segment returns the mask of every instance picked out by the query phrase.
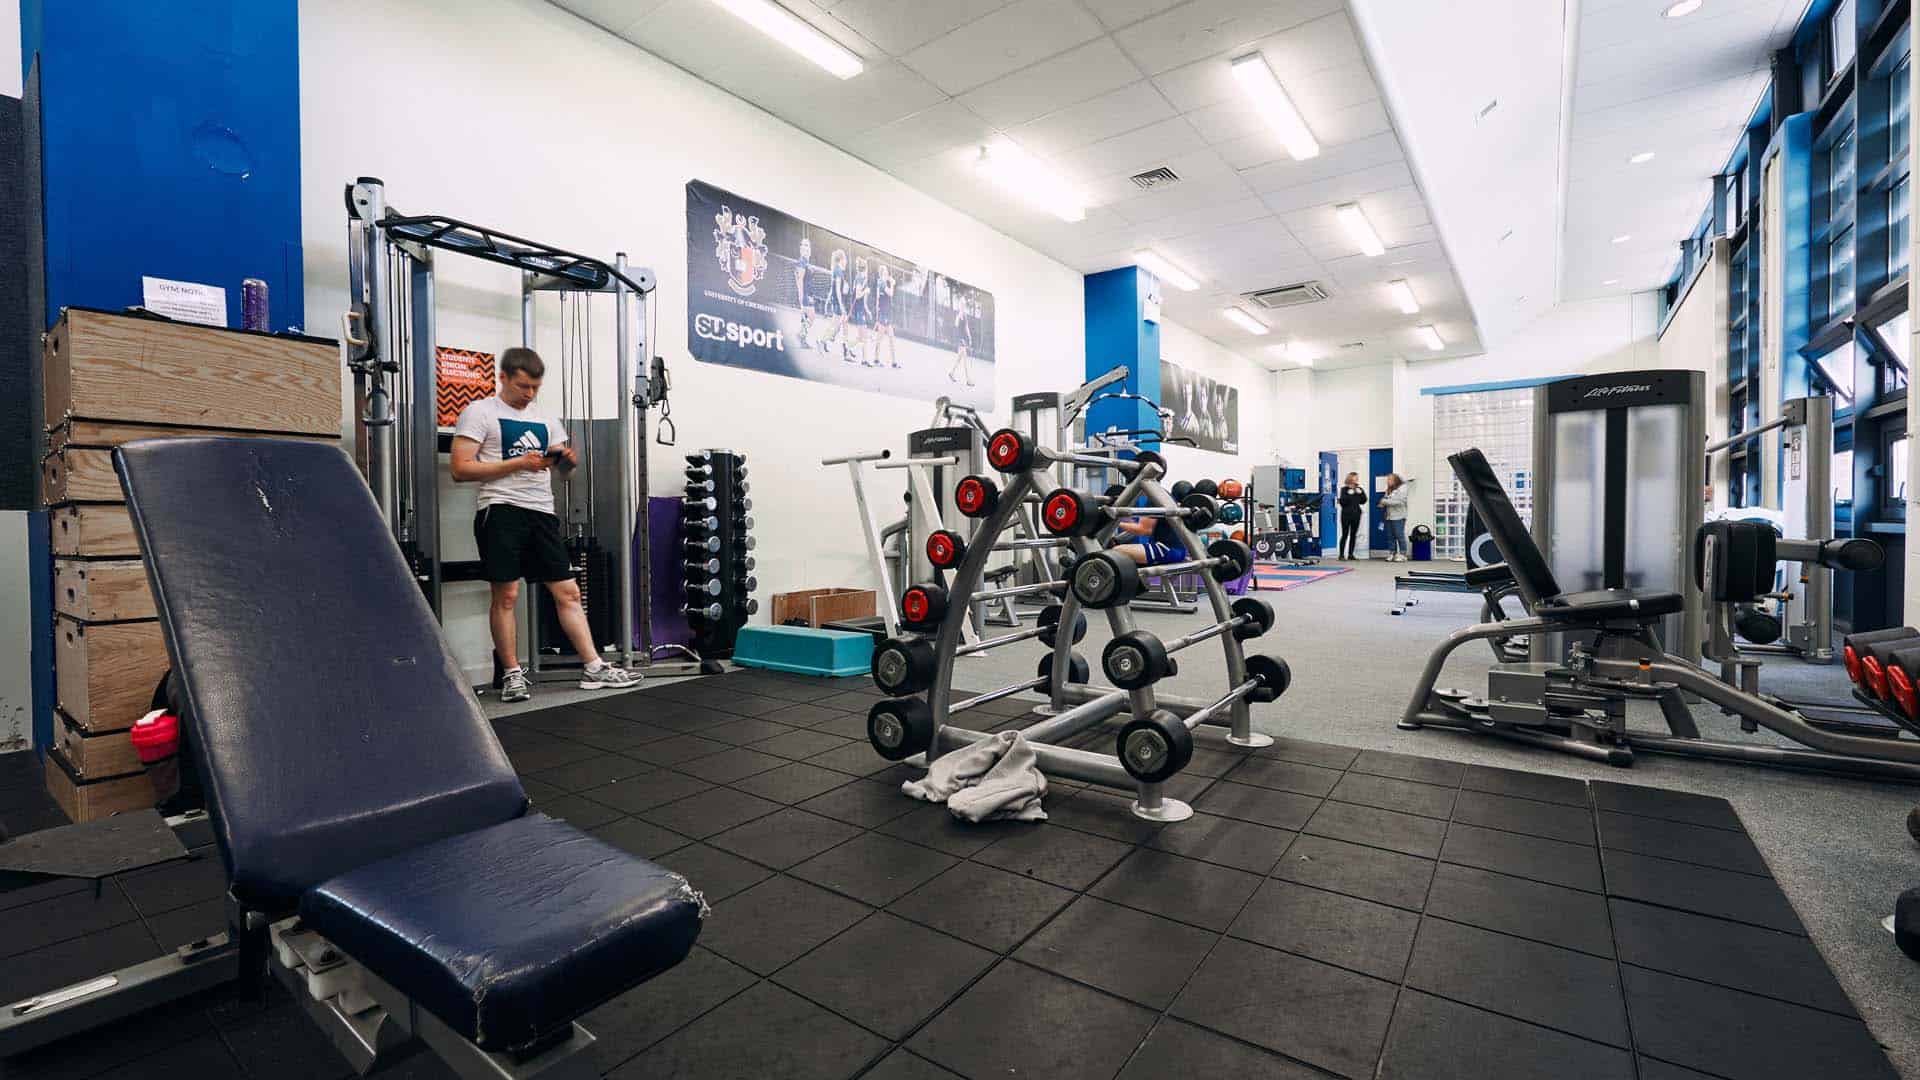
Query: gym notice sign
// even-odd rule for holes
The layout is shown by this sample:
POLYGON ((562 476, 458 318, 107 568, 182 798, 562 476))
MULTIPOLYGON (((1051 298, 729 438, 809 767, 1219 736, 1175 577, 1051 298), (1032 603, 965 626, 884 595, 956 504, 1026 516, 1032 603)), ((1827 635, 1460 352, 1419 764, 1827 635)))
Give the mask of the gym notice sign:
POLYGON ((994 300, 989 292, 700 181, 686 185, 689 290, 687 339, 690 353, 696 360, 922 400, 944 397, 985 410, 994 402, 994 300))
POLYGON ((1160 366, 1161 406, 1172 411, 1171 436, 1190 438, 1199 449, 1232 454, 1239 453, 1240 439, 1237 388, 1190 371, 1176 364, 1162 360, 1160 366))

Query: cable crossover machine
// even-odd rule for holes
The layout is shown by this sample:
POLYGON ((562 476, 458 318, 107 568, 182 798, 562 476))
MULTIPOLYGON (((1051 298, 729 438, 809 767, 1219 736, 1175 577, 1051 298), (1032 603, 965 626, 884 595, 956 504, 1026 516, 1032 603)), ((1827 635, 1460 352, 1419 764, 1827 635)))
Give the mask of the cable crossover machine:
POLYGON ((1050 697, 1041 720, 1021 729, 1045 774, 1136 792, 1132 810, 1140 818, 1171 823, 1192 816, 1192 808, 1161 790, 1193 757, 1193 729, 1203 725, 1228 728, 1227 743, 1248 749, 1271 745, 1273 737, 1252 730, 1249 704, 1275 701, 1291 684, 1290 668, 1277 656, 1244 656, 1241 644, 1270 630, 1275 616, 1265 601, 1247 596, 1231 603, 1221 583, 1243 576, 1253 561, 1243 543, 1221 539, 1204 548, 1206 556, 1150 570, 1154 573, 1200 572, 1216 621, 1169 642, 1135 625, 1129 606, 1141 590, 1145 572, 1126 556, 1103 548, 1123 517, 1167 518, 1190 552, 1204 550, 1195 532, 1210 525, 1218 509, 1210 497, 1194 493, 1177 502, 1161 484, 1168 464, 1152 451, 1123 459, 1045 447, 1017 429, 1001 429, 988 440, 986 458, 1005 479, 1005 488, 986 475, 968 475, 954 487, 954 505, 980 523, 971 540, 945 530, 928 535, 925 549, 936 578, 907 587, 901 598, 902 633, 878 645, 871 668, 876 684, 891 697, 872 706, 868 720, 869 741, 888 760, 919 759, 929 764, 942 754, 994 736, 956 725, 958 714, 1015 694, 1044 690, 1050 697), (1031 679, 955 701, 952 680, 956 657, 1037 638, 1050 648, 1031 679), (1174 655, 1214 638, 1222 642, 1230 689, 1211 702, 1158 694, 1154 684, 1177 671, 1174 655), (974 603, 1013 595, 1056 597, 1030 628, 964 645, 961 630, 974 603), (987 564, 997 552, 1062 549, 1067 579, 982 589, 987 564), (1101 655, 1103 671, 1115 686, 1090 685, 1090 664, 1072 648, 1086 633, 1088 608, 1105 611, 1114 636, 1101 655), (1127 480, 1105 494, 1054 486, 1054 468, 1064 465, 1117 469, 1127 480), (1104 754, 1064 744, 1116 720, 1115 753, 1104 754), (1035 506, 1048 537, 1012 536, 1017 518, 1035 506))

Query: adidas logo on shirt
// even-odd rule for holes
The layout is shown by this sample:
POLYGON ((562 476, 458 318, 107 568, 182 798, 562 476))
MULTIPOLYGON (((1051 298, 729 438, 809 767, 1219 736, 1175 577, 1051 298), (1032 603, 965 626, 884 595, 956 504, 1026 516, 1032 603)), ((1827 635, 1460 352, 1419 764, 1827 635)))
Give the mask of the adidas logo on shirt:
POLYGON ((505 457, 514 458, 529 453, 540 453, 545 449, 544 444, 537 438, 532 430, 526 430, 514 441, 505 457))

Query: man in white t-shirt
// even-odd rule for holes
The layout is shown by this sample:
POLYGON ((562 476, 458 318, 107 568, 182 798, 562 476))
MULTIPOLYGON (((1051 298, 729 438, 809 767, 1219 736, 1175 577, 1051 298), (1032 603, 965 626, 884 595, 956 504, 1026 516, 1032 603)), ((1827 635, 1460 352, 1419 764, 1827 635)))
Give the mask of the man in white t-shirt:
POLYGON ((605 662, 595 649, 582 600, 561 535, 548 470, 557 463, 570 470, 577 461, 566 430, 533 407, 544 375, 544 363, 534 350, 515 346, 501 354, 499 395, 468 404, 458 417, 453 438, 451 473, 456 482, 480 482, 474 533, 486 579, 491 585, 490 629, 496 655, 505 671, 499 697, 502 702, 524 701, 530 697, 530 684, 518 659, 516 610, 521 578, 546 586, 552 594, 560 624, 578 656, 586 662, 580 685, 582 689, 637 687, 641 676, 605 662))

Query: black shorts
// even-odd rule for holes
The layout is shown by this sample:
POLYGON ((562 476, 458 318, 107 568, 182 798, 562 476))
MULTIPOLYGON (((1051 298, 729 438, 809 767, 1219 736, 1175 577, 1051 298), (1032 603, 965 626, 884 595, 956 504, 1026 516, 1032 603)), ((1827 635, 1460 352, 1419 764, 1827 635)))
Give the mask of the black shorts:
POLYGON ((533 583, 549 583, 571 578, 570 561, 562 540, 557 516, 509 504, 499 503, 482 509, 474 518, 474 534, 485 579, 494 583, 514 582, 523 578, 533 583))

